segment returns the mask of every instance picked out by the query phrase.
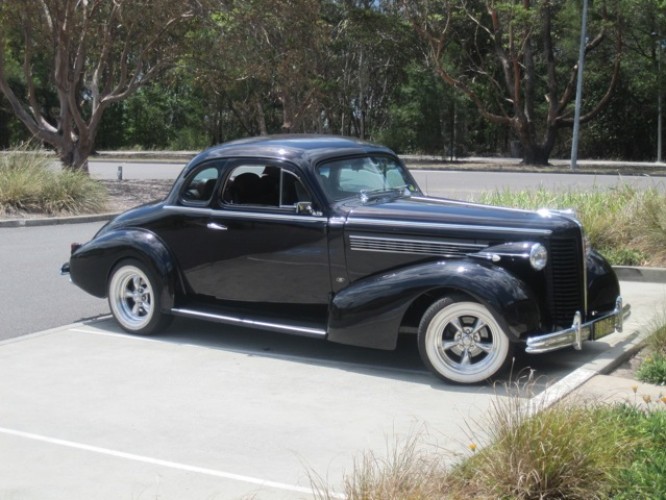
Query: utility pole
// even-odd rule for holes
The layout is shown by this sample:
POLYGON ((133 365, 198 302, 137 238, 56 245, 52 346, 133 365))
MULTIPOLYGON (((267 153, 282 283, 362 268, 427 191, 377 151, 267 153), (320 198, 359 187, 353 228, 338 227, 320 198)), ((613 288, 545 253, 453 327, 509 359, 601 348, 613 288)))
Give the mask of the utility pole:
POLYGON ((580 120, 582 97, 583 71, 587 35, 586 30, 588 6, 588 0, 584 0, 582 13, 581 30, 578 64, 575 108, 571 155, 571 170, 575 171, 577 166, 578 144, 579 140, 580 120))

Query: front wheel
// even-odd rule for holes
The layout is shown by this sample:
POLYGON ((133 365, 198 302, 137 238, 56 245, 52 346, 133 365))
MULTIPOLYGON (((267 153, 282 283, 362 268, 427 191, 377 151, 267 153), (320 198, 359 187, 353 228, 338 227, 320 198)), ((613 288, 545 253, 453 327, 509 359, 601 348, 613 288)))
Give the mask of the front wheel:
POLYGON ((444 380, 467 384, 482 382, 498 373, 508 364, 512 350, 511 342, 490 311, 481 303, 447 297, 436 302, 427 309, 420 323, 418 335, 419 352, 425 365, 438 376, 444 380))
POLYGON ((108 286, 108 300, 111 311, 115 319, 124 330, 131 333, 145 335, 150 335, 166 327, 172 318, 162 313, 160 309, 160 298, 161 287, 149 269, 139 261, 129 260, 120 263, 112 272, 108 286))

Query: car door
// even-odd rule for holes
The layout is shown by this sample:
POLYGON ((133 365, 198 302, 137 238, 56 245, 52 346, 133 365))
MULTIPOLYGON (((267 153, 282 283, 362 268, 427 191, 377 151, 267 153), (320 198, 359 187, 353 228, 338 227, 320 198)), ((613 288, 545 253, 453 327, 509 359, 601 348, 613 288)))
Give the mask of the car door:
POLYGON ((298 175, 295 167, 254 160, 227 161, 219 170, 218 179, 214 182, 205 179, 193 183, 207 186, 214 184, 214 192, 206 208, 189 206, 188 192, 197 191, 184 186, 181 207, 171 207, 176 212, 180 212, 179 235, 172 234, 170 239, 179 241, 172 246, 188 286, 193 293, 225 301, 301 304, 326 304, 331 290, 329 271, 326 218, 310 208, 310 191, 298 175))

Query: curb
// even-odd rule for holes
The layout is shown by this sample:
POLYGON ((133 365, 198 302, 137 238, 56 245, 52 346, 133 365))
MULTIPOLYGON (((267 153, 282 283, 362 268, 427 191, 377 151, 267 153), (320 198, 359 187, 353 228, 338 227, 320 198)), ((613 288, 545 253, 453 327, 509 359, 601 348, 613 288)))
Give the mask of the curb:
POLYGON ((102 214, 85 215, 75 216, 52 217, 46 218, 20 219, 16 219, 0 220, 0 228, 36 227, 41 226, 48 226, 68 224, 98 222, 107 221, 121 214, 119 213, 104 213, 102 214))
POLYGON ((666 283, 666 268, 635 267, 631 266, 613 266, 614 269, 619 280, 624 281, 662 283, 666 283))
POLYGON ((632 331, 626 337, 608 350, 578 368, 527 402, 528 407, 530 412, 538 412, 554 405, 576 391, 592 378, 599 375, 608 375, 639 352, 642 348, 649 334, 641 333, 638 326, 632 326, 632 331))

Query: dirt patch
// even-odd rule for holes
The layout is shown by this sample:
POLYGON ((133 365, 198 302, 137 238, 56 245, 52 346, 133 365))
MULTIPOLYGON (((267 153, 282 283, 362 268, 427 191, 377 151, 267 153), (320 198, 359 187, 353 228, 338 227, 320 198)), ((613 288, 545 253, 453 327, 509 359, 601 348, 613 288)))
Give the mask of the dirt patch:
POLYGON ((153 179, 144 179, 140 180, 100 180, 99 182, 105 186, 108 194, 108 199, 106 211, 114 213, 121 212, 148 202, 164 199, 173 184, 173 180, 153 179))

